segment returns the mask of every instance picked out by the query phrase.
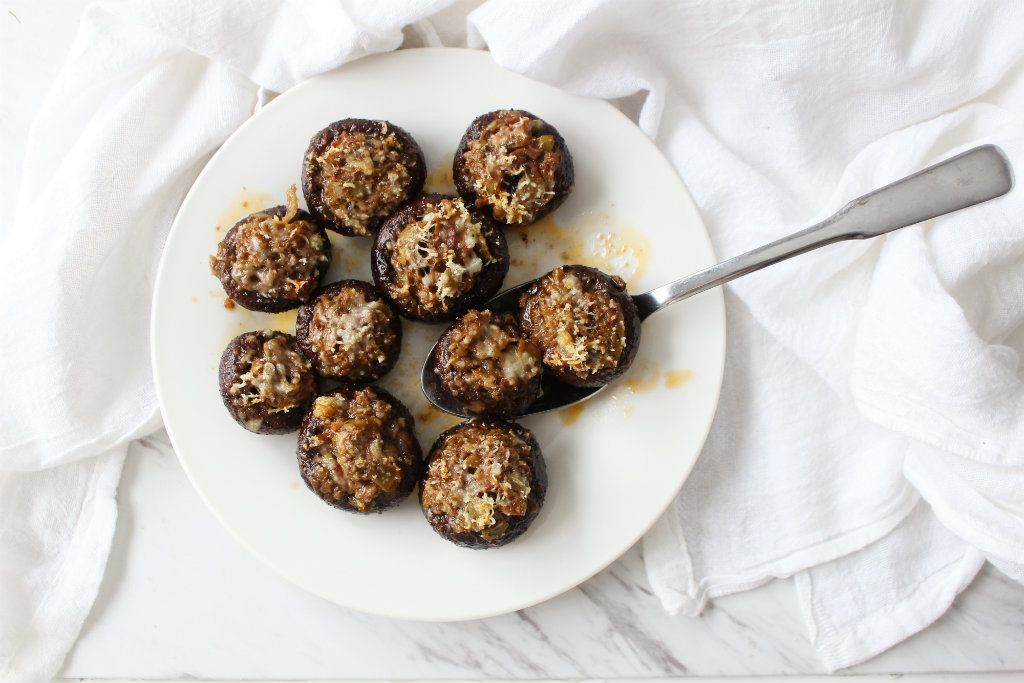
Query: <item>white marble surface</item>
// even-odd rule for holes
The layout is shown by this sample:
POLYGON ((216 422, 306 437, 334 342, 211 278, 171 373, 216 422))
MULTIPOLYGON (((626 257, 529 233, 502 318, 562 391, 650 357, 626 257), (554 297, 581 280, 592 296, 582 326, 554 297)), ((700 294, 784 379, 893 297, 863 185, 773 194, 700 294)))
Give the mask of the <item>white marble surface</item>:
MULTIPOLYGON (((122 483, 119 522, 110 565, 95 607, 61 674, 68 677, 182 678, 568 678, 813 673, 821 670, 806 636, 790 581, 778 581, 748 593, 717 600, 700 618, 672 617, 663 612, 648 590, 638 547, 579 588, 523 612, 475 622, 448 624, 402 623, 341 609, 292 587, 256 562, 216 522, 189 485, 163 432, 131 448, 122 483)), ((1024 669, 1024 589, 988 567, 936 625, 854 671, 871 672, 1006 670, 1024 669)))
MULTIPOLYGON (((638 547, 578 589, 521 613, 470 623, 441 625, 398 622, 352 613, 299 591, 258 564, 221 529, 190 487, 163 433, 132 447, 121 487, 119 524, 110 563, 97 603, 61 674, 71 677, 283 679, 320 678, 527 678, 640 677, 697 674, 745 675, 820 671, 820 667, 807 640, 790 581, 779 581, 751 592, 719 600, 697 619, 665 615, 648 590, 638 547)), ((929 629, 856 670, 866 672, 1005 670, 1024 669, 1024 589, 988 567, 960 597, 951 611, 929 629)), ((60 65, 87 0, 1 0, 0 5, 0 205, 8 207, 15 197, 25 134, 36 108, 60 65)), ((0 214, 0 239, 8 223, 0 214)))

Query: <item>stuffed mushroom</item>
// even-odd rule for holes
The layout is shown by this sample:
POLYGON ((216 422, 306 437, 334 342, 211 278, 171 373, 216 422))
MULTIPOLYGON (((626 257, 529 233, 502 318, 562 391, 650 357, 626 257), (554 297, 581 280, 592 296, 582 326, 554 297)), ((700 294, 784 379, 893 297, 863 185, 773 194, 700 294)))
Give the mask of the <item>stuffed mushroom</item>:
POLYGON ((380 512, 401 502, 414 490, 422 470, 422 453, 415 435, 413 418, 405 406, 391 394, 377 387, 344 384, 329 392, 317 397, 303 421, 299 436, 297 456, 301 476, 310 490, 331 506, 357 513, 380 512))
POLYGON ((540 278, 520 297, 520 324, 524 334, 542 349, 544 367, 561 381, 578 386, 596 387, 607 383, 624 373, 633 361, 639 344, 641 325, 637 309, 621 278, 608 275, 596 269, 579 265, 567 265, 554 269, 540 278))
POLYGON ((458 425, 440 435, 430 453, 420 491, 420 503, 427 520, 438 534, 457 545, 478 549, 502 546, 522 535, 538 515, 544 500, 547 486, 546 468, 541 450, 533 434, 526 428, 514 423, 495 421, 470 421, 458 425))
POLYGON ((296 322, 296 336, 320 375, 348 382, 363 383, 375 381, 389 372, 398 359, 401 347, 402 331, 400 318, 372 284, 356 280, 343 280, 329 285, 318 291, 311 300, 300 309, 296 322))
POLYGON ((331 124, 313 136, 304 158, 302 172, 302 188, 310 212, 321 220, 331 229, 345 235, 358 236, 372 236, 390 214, 419 194, 425 181, 425 164, 421 148, 406 131, 390 122, 364 119, 344 119, 331 124))
POLYGON ((543 367, 541 351, 537 345, 522 335, 515 318, 511 313, 496 314, 489 310, 480 311, 471 309, 458 319, 441 337, 432 360, 435 373, 441 385, 467 412, 477 415, 493 417, 512 417, 522 414, 540 394, 543 367))
POLYGON ((331 248, 325 229, 307 213, 298 208, 296 189, 293 185, 287 193, 287 206, 279 206, 244 217, 229 230, 218 246, 216 255, 210 257, 211 271, 221 282, 230 299, 251 311, 278 312, 298 307, 307 301, 326 273, 330 262, 331 248))
POLYGON ((299 347, 297 340, 291 335, 276 331, 256 331, 243 333, 230 342, 222 355, 219 367, 219 387, 224 404, 233 418, 242 426, 252 432, 267 434, 285 433, 297 429, 316 394, 317 379, 311 363, 299 347))
POLYGON ((498 291, 509 268, 509 251, 504 235, 491 221, 457 197, 429 194, 406 206, 388 220, 377 235, 371 255, 374 283, 403 317, 424 322, 439 322, 452 320, 469 308, 489 299, 498 291))
POLYGON ((487 212, 495 221, 505 225, 518 225, 531 223, 554 209, 566 199, 574 186, 574 174, 571 156, 563 138, 553 126, 529 112, 509 109, 489 112, 474 120, 461 140, 453 159, 453 177, 457 190, 467 203, 487 212))

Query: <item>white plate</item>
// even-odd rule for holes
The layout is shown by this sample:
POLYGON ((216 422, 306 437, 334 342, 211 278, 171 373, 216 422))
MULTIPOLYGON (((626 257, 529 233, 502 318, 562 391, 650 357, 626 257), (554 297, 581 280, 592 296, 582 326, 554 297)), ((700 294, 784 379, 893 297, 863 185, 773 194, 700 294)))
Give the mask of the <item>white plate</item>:
MULTIPOLYGON (((526 109, 549 121, 563 134, 575 160, 576 188, 566 203, 540 225, 508 231, 513 267, 505 285, 518 283, 562 262, 585 262, 625 275, 632 291, 642 291, 713 263, 715 258, 700 218, 680 179, 648 138, 607 102, 575 96, 498 68, 484 52, 447 49, 405 50, 364 59, 303 83, 284 94, 243 125, 208 163, 182 204, 163 253, 153 304, 153 365, 166 427, 188 476, 216 517, 252 552, 289 581, 340 605, 387 616, 434 621, 478 618, 516 610, 553 597, 592 576, 629 548, 654 522, 676 494, 699 454, 714 414, 723 371, 725 331, 723 300, 717 289, 685 302, 646 321, 638 360, 627 376, 576 413, 539 415, 523 422, 536 433, 548 463, 549 491, 542 512, 527 533, 505 548, 477 552, 456 547, 435 534, 423 518, 414 496, 383 515, 357 516, 327 506, 302 486, 295 459, 295 435, 261 436, 248 433, 230 419, 217 392, 216 365, 226 343, 241 331, 272 327, 293 331, 294 313, 271 315, 223 308, 224 295, 206 261, 226 228, 242 215, 283 201, 286 188, 299 180, 300 163, 310 136, 330 122, 346 117, 385 118, 407 129, 422 146, 427 160, 430 189, 450 188, 450 159, 463 131, 475 115, 506 106, 526 109)), ((441 329, 403 321, 406 340, 398 367, 381 383, 410 405, 425 453, 438 432, 455 421, 426 409, 417 381, 423 356, 441 329)), ((368 240, 331 235, 335 256, 328 282, 345 276, 369 279, 368 240)))

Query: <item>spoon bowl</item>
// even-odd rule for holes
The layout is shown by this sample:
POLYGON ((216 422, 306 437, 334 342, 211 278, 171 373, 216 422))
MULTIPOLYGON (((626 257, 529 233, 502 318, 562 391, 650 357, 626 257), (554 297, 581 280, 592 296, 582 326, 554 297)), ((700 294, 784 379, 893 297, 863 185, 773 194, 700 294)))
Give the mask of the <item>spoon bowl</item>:
MULTIPOLYGON (((1013 187, 1012 170, 1002 150, 992 145, 983 145, 941 162, 852 201, 832 216, 818 224, 648 292, 632 296, 641 321, 659 310, 684 299, 791 257, 840 241, 871 238, 1006 195, 1013 187)), ((563 408, 588 399, 608 386, 580 387, 566 384, 545 371, 542 380, 542 394, 523 414, 504 416, 511 419, 563 408)), ((433 360, 438 347, 436 343, 428 354, 421 373, 421 387, 426 398, 438 409, 465 418, 475 417, 449 395, 433 371, 433 360)), ((536 279, 506 289, 481 306, 496 313, 518 313, 520 295, 535 283, 536 279)))

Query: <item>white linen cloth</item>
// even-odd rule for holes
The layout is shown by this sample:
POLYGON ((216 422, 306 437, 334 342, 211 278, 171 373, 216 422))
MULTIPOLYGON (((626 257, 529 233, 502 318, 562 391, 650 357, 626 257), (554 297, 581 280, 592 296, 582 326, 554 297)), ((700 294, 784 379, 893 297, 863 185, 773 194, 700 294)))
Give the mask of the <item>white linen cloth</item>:
POLYGON ((67 61, 31 130, 14 226, 0 253, 0 280, 6 293, 0 337, 0 370, 5 396, 0 418, 0 682, 46 681, 58 670, 95 598, 109 552, 116 515, 115 492, 128 442, 157 428, 159 421, 149 362, 149 310, 156 267, 168 229, 183 196, 209 156, 253 111, 260 87, 281 91, 308 77, 368 53, 394 49, 402 43, 404 26, 442 7, 444 2, 364 3, 251 1, 215 2, 158 0, 140 3, 100 3, 87 8, 67 61))
MULTIPOLYGON (((796 575, 815 645, 830 670, 865 659, 931 623, 986 560, 1024 581, 1024 464, 1017 420, 1024 398, 1018 370, 1024 288, 1021 193, 875 241, 831 247, 737 282, 727 290, 730 347, 722 404, 704 453, 680 498, 644 542, 651 582, 667 608, 695 614, 709 597, 755 586, 775 576, 796 575)), ((43 681, 55 672, 77 634, 102 578, 116 514, 114 494, 127 442, 155 428, 157 415, 148 362, 148 310, 156 262, 176 207, 208 156, 254 109, 260 88, 276 91, 363 54, 398 47, 404 26, 430 15, 446 3, 151 0, 141 3, 100 3, 87 10, 71 54, 31 132, 13 231, 0 252, 0 280, 6 293, 0 364, 6 398, 0 416, 0 680, 43 681)), ((656 4, 596 2, 552 3, 488 2, 469 16, 470 45, 487 46, 502 65, 577 92, 640 104, 636 119, 673 161, 699 204, 720 256, 731 255, 821 219, 848 199, 979 141, 996 142, 1023 167, 1022 11, 1016 3, 922 5, 882 1, 809 7, 779 2, 656 4)), ((461 41, 462 15, 459 7, 415 27, 426 42, 461 41)))
MULTIPOLYGON (((643 542, 651 585, 669 610, 696 615, 708 599, 794 574, 815 647, 830 671, 865 660, 924 627, 943 613, 987 559, 1017 581, 1024 581, 1024 399, 1018 357, 1024 346, 1024 193, 1020 188, 1005 198, 879 239, 824 248, 727 286, 729 352, 722 398, 708 444, 679 498, 643 542)), ((812 224, 840 208, 846 201, 983 141, 999 144, 1019 169, 1024 168, 1024 5, 1017 3, 905 3, 876 0, 854 3, 566 3, 536 14, 511 5, 487 5, 470 19, 499 64, 566 88, 607 98, 644 97, 638 119, 679 170, 700 208, 719 254, 728 257, 812 224)))

